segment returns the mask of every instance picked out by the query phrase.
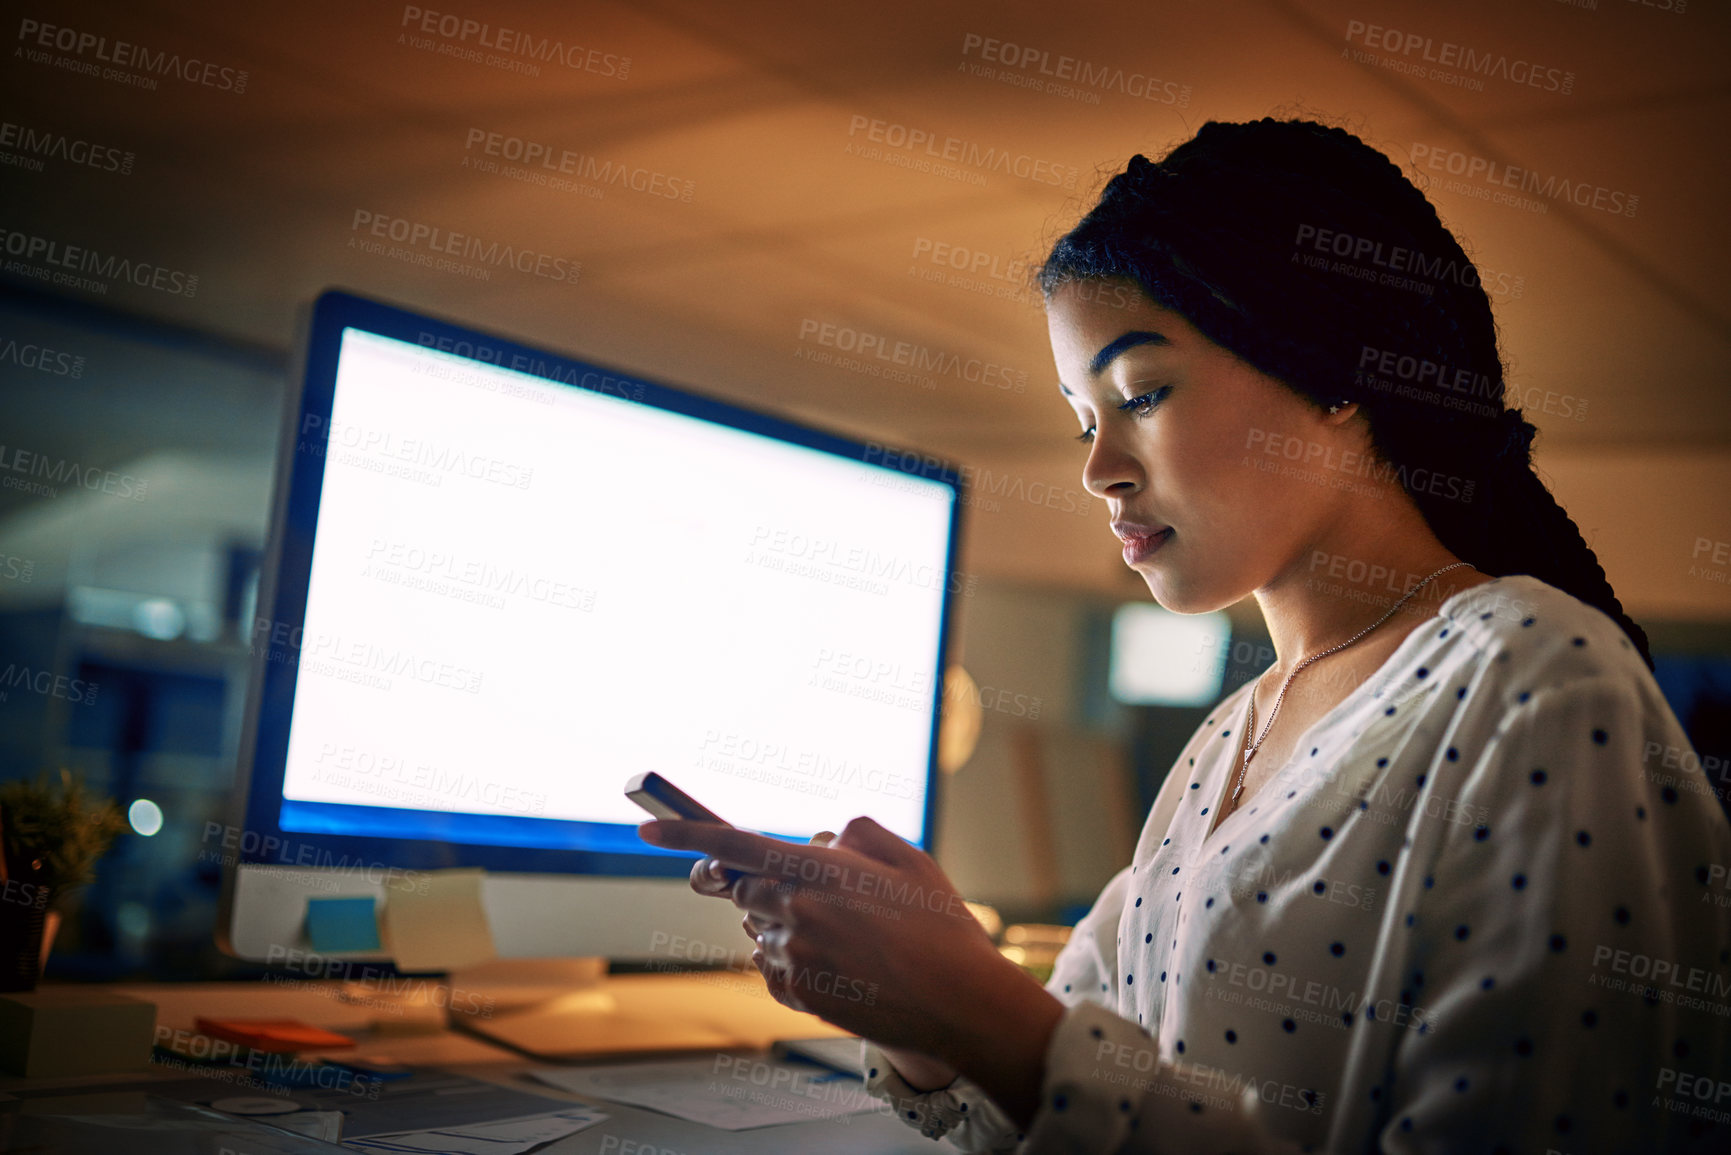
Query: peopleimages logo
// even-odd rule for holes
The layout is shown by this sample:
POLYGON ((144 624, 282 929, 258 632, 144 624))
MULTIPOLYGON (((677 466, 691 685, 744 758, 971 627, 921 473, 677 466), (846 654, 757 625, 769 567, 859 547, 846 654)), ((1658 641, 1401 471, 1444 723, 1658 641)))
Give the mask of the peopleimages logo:
POLYGON ((560 283, 577 283, 582 269, 580 261, 481 238, 430 223, 357 208, 353 215, 348 246, 438 268, 446 256, 480 262, 479 266, 456 266, 452 271, 474 270, 486 280, 487 266, 510 269, 560 283), (386 249, 381 241, 388 240, 403 248, 386 249))
POLYGON ((86 246, 68 244, 58 239, 0 228, 0 253, 16 259, 5 262, 5 271, 45 282, 106 294, 109 287, 104 281, 124 282, 173 295, 192 297, 196 295, 199 279, 197 275, 150 262, 100 251, 86 246))
POLYGON ((44 169, 44 159, 57 160, 99 171, 130 174, 135 158, 134 153, 51 130, 5 121, 0 123, 0 162, 39 172, 44 169))
POLYGON ((56 458, 34 451, 0 443, 0 488, 14 489, 46 497, 56 497, 59 492, 57 486, 65 485, 136 501, 145 500, 148 490, 148 481, 126 473, 99 467, 82 465, 70 459, 56 458))
POLYGON ((1396 71, 1482 91, 1484 79, 1496 79, 1561 95, 1572 94, 1576 73, 1546 66, 1498 52, 1480 52, 1475 48, 1357 20, 1348 20, 1345 37, 1347 44, 1359 43, 1368 51, 1352 56, 1361 63, 1372 63, 1396 71), (1376 58, 1375 51, 1391 54, 1389 58, 1376 58))
POLYGON ((19 25, 20 52, 32 63, 46 64, 105 79, 120 80, 154 91, 157 77, 170 77, 187 83, 239 94, 245 93, 249 72, 207 61, 124 41, 69 27, 23 18, 19 25), (68 54, 55 58, 50 52, 68 54))
POLYGON ((493 346, 480 342, 422 331, 417 337, 417 345, 485 364, 495 366, 578 387, 587 391, 640 402, 645 394, 644 384, 640 381, 550 360, 541 355, 493 346))
POLYGON ((426 548, 414 543, 374 537, 363 559, 362 575, 408 590, 419 590, 502 609, 507 597, 583 612, 593 612, 597 591, 541 573, 497 566, 483 557, 426 548))
POLYGON ((44 669, 35 669, 10 662, 0 673, 0 702, 8 701, 10 690, 16 689, 77 704, 90 704, 96 701, 99 688, 97 683, 71 677, 44 669))
POLYGON ((942 285, 1043 310, 1044 302, 1030 276, 1031 264, 1029 258, 1006 256, 922 236, 915 239, 907 275, 923 282, 942 285))
POLYGON ((1415 167, 1461 179, 1444 181, 1443 188, 1448 191, 1540 212, 1549 211, 1543 200, 1526 202, 1501 190, 1510 190, 1615 215, 1635 217, 1640 196, 1555 174, 1544 175, 1535 170, 1506 164, 1457 150, 1416 142, 1409 148, 1409 156, 1415 167))
POLYGON ((445 476, 454 476, 527 490, 533 481, 534 467, 476 452, 466 447, 440 441, 400 436, 395 430, 373 428, 358 423, 327 421, 316 414, 305 415, 297 450, 321 457, 328 453, 333 463, 366 467, 367 459, 423 467, 413 479, 440 484, 445 476))
MULTIPOLYGON (((881 361, 912 374, 940 374, 996 389, 1021 394, 1026 390, 1027 371, 975 357, 964 357, 959 354, 842 325, 804 318, 799 329, 799 340, 881 361)), ((797 349, 794 357, 828 364, 825 358, 797 349)), ((930 377, 919 377, 917 381, 927 388, 934 387, 930 377)), ((866 368, 877 369, 865 361, 866 368)))
POLYGON ((972 169, 975 180, 984 172, 997 172, 1043 184, 1075 189, 1079 169, 1047 159, 939 133, 935 131, 855 114, 851 117, 848 132, 850 140, 844 153, 897 164, 918 171, 939 171, 945 163, 972 169), (876 144, 896 151, 888 155, 876 144))
MULTIPOLYGON (((695 187, 694 181, 671 176, 658 170, 607 160, 550 144, 479 128, 470 128, 466 133, 465 154, 479 152, 483 158, 496 158, 523 166, 527 182, 545 184, 557 177, 569 177, 598 186, 614 185, 655 198, 690 203, 695 187)), ((464 163, 480 168, 489 162, 466 155, 464 163)), ((509 166, 505 166, 506 175, 513 175, 509 166)))
POLYGON ((1425 467, 1391 463, 1374 453, 1338 449, 1334 446, 1306 440, 1294 435, 1254 428, 1247 432, 1246 451, 1260 451, 1261 459, 1247 454, 1241 463, 1269 472, 1326 485, 1332 488, 1351 488, 1345 478, 1370 478, 1374 481, 1396 483, 1410 493, 1424 493, 1466 503, 1472 502, 1475 486, 1474 480, 1441 473, 1425 467), (1280 462, 1270 458, 1298 464, 1291 470, 1279 469, 1280 462), (1333 478, 1315 471, 1324 469, 1338 476, 1333 478))
POLYGON ((632 61, 631 57, 489 23, 452 13, 404 5, 398 42, 418 49, 537 77, 540 63, 557 64, 569 69, 623 81, 628 78, 632 61))
POLYGON ((1029 45, 968 32, 963 41, 964 69, 981 78, 994 79, 1015 87, 1031 88, 1091 104, 1100 104, 1099 92, 1115 92, 1137 99, 1181 107, 1189 106, 1192 93, 1191 86, 1132 69, 1101 65, 1029 45), (972 58, 1007 70, 1000 72, 968 63, 972 58))
POLYGON ((1502 382, 1489 375, 1469 367, 1463 367, 1434 362, 1429 359, 1365 345, 1362 349, 1355 378, 1366 376, 1368 370, 1411 383, 1419 388, 1456 392, 1472 397, 1498 401, 1498 405, 1491 415, 1500 410, 1500 400, 1503 390, 1502 382))
POLYGON ((982 250, 974 250, 961 246, 924 237, 916 237, 913 249, 913 259, 917 261, 923 259, 937 265, 999 280, 1011 281, 1025 287, 1032 266, 1026 258, 1004 258, 982 250))
MULTIPOLYGON (((1430 256, 1421 251, 1302 222, 1296 230, 1294 249, 1301 253, 1311 251, 1324 256, 1331 255, 1361 264, 1365 262, 1393 273, 1408 274, 1428 283, 1447 282, 1472 288, 1481 284, 1479 272, 1470 260, 1430 256)), ((1432 289, 1427 285, 1423 291, 1428 292, 1432 289)))
POLYGON ((85 365, 85 357, 31 342, 21 342, 11 337, 0 337, 0 363, 8 363, 54 376, 81 378, 85 365))

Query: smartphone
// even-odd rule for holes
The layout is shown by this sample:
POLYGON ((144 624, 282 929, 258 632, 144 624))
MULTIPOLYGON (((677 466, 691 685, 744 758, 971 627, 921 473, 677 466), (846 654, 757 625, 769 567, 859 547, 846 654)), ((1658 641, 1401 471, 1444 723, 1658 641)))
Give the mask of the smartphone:
POLYGON ((658 773, 651 771, 634 775, 625 786, 625 795, 657 819, 680 819, 714 823, 726 826, 731 825, 688 795, 658 773))

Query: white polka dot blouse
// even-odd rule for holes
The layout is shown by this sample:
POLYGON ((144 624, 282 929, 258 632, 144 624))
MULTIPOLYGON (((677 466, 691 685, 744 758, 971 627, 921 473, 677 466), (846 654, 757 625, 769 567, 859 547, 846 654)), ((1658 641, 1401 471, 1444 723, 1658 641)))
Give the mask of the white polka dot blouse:
POLYGON ((1163 784, 1130 864, 1110 880, 1058 959, 1047 989, 1068 1006, 1046 1050, 1042 1103, 1024 1131, 964 1077, 938 1092, 915 1093, 871 1042, 861 1046, 868 1090, 890 1101, 903 1121, 969 1152, 1505 1152, 1522 1155, 1731 1150, 1731 825, 1657 684, 1620 628, 1605 615, 1535 578, 1511 575, 1458 593, 1301 738, 1290 761, 1211 832, 1247 718, 1249 683, 1224 699, 1190 741, 1163 784))

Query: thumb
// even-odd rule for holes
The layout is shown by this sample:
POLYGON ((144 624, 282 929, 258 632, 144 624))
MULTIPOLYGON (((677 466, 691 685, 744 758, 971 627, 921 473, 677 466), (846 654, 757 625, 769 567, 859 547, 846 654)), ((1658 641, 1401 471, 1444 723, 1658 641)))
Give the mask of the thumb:
POLYGON ((919 850, 868 816, 862 815, 851 820, 840 835, 831 845, 851 850, 890 865, 909 865, 921 854, 919 850))

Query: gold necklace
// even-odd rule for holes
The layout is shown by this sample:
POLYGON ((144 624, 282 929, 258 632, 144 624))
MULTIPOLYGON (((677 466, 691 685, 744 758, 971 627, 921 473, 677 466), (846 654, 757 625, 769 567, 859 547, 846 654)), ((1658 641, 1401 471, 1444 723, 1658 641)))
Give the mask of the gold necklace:
POLYGON ((1237 777, 1237 785, 1230 800, 1235 806, 1242 791, 1249 763, 1263 743, 1276 718, 1288 687, 1299 672, 1315 661, 1351 646, 1387 621, 1424 586, 1444 572, 1470 564, 1463 561, 1457 561, 1434 572, 1415 585, 1378 620, 1346 641, 1312 656, 1299 663, 1285 679, 1261 734, 1252 745, 1248 740, 1255 729, 1255 686, 1250 696, 1249 711, 1246 727, 1246 744, 1237 777))

